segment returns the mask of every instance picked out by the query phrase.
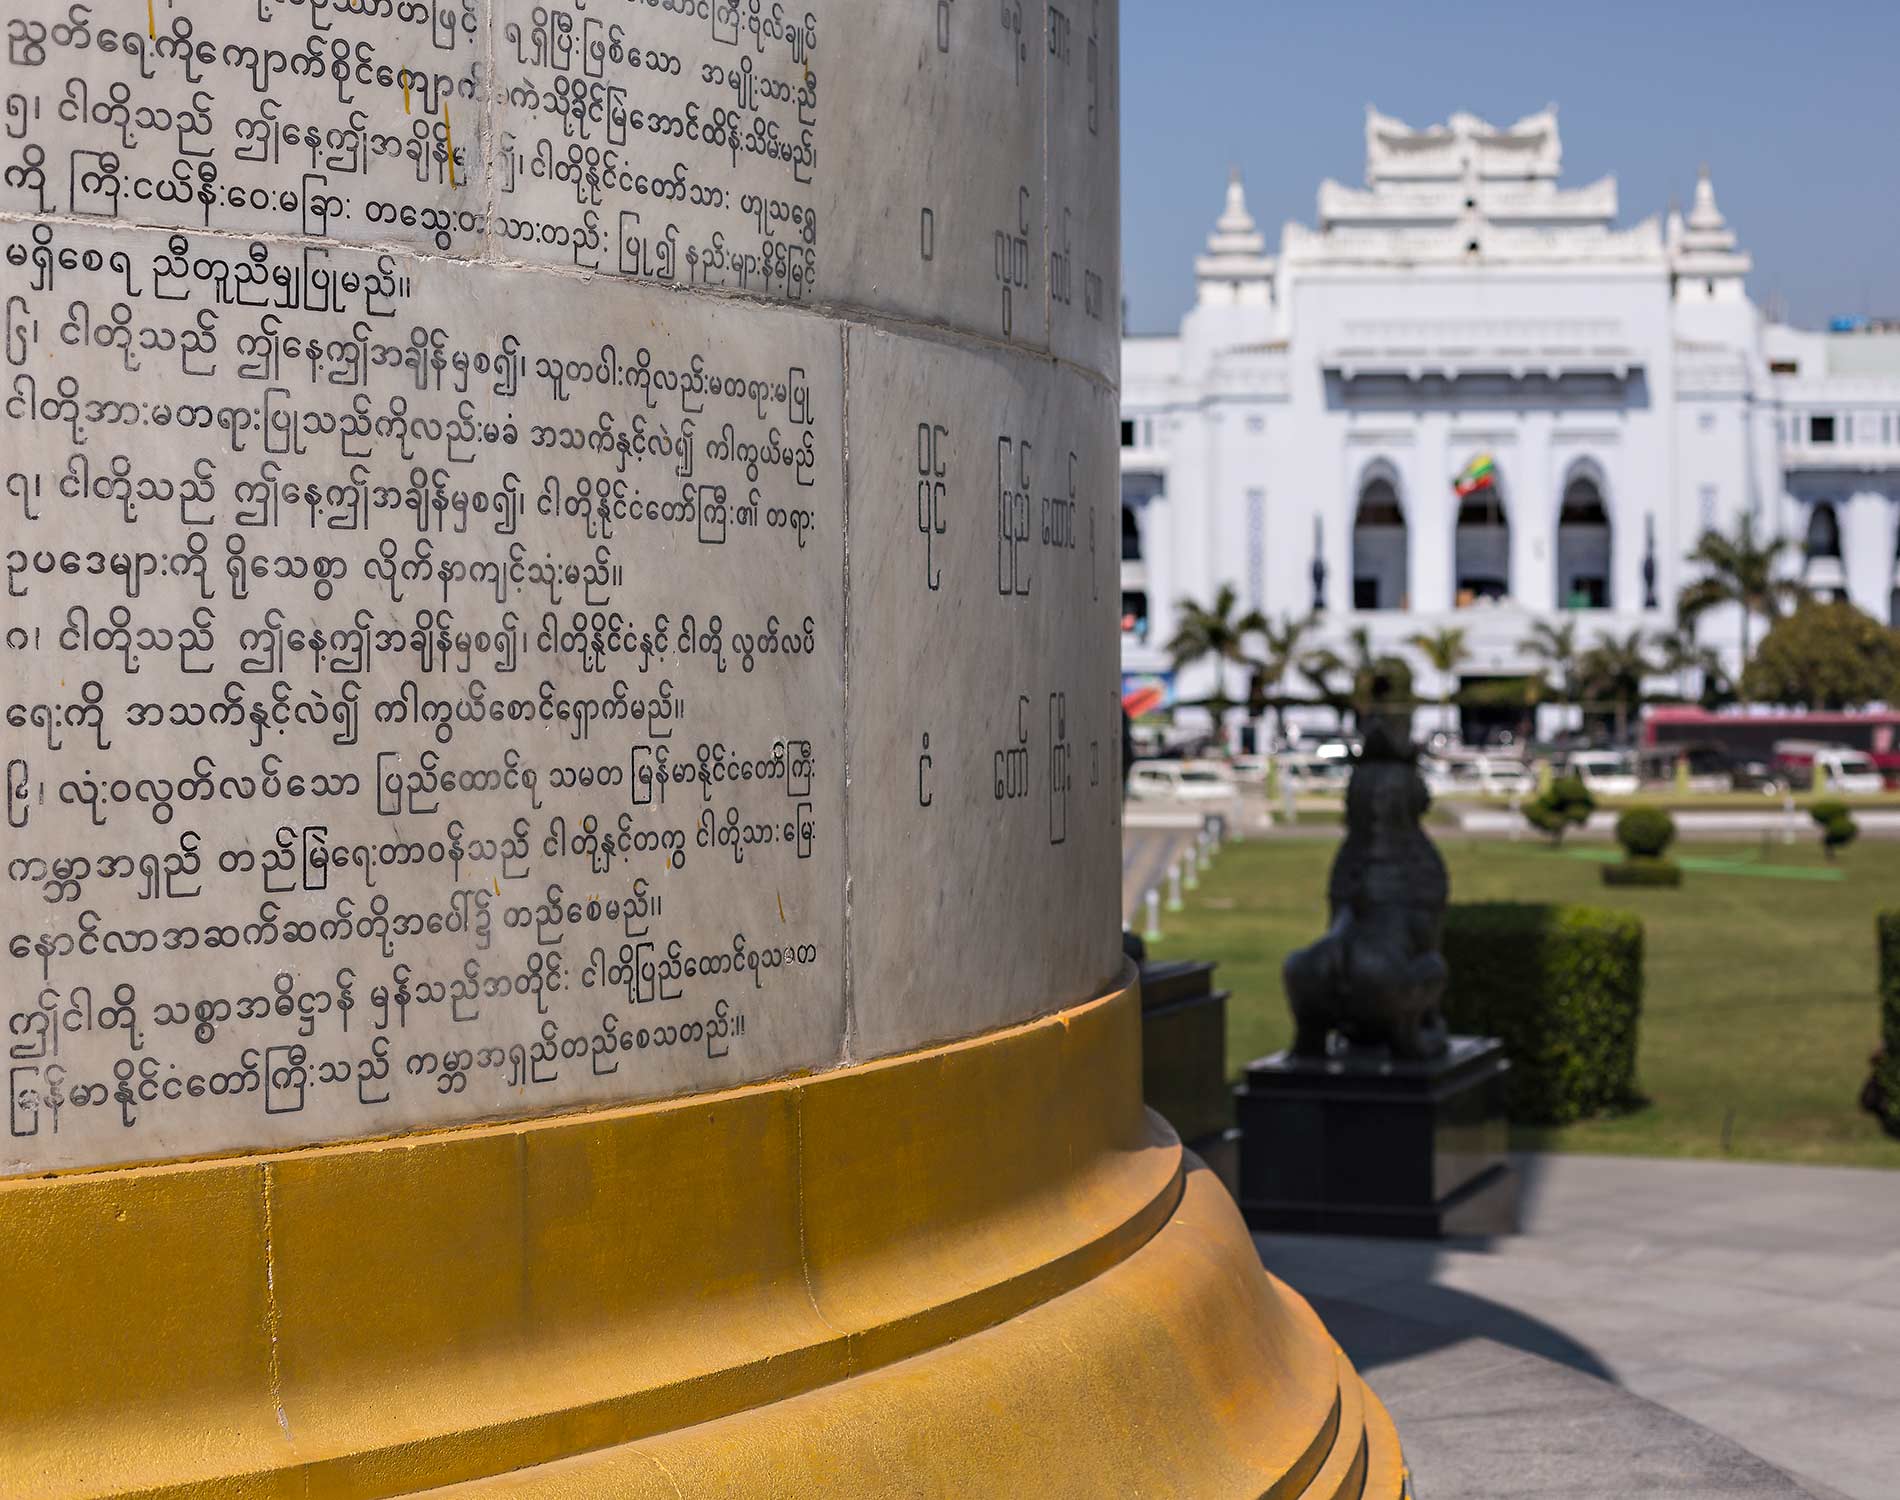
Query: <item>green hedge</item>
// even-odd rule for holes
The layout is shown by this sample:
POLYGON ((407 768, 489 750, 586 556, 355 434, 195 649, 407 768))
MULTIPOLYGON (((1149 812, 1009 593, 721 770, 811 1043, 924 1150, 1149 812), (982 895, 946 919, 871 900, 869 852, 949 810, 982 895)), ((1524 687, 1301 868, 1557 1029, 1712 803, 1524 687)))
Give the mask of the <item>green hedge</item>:
POLYGON ((1511 1062, 1506 1089, 1506 1111, 1514 1124, 1561 1125, 1636 1101, 1637 1036, 1643 985, 1643 927, 1638 917, 1593 908, 1509 903, 1455 904, 1447 912, 1443 950, 1449 970, 1445 1009, 1452 1031, 1502 1038, 1511 1062))
POLYGON ((1683 881, 1681 867, 1672 859, 1632 855, 1622 862, 1602 865, 1601 869, 1603 884, 1615 887, 1679 887, 1683 881))
POLYGON ((1631 858, 1660 858, 1675 840, 1677 831, 1674 819, 1666 810, 1648 806, 1636 806, 1624 812, 1615 824, 1615 837, 1631 858))
POLYGON ((1868 1105, 1880 1118, 1890 1133, 1900 1136, 1900 911, 1889 911, 1877 917, 1877 937, 1879 953, 1879 987, 1882 1050, 1877 1057, 1868 1092, 1868 1105))

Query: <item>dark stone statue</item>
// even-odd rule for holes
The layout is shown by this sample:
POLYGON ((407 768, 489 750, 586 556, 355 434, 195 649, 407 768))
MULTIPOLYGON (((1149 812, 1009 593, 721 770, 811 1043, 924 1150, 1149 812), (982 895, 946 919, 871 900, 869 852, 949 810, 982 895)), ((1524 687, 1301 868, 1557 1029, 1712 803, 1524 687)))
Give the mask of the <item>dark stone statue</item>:
POLYGON ((1292 1052, 1307 1057, 1325 1056, 1334 1032, 1355 1048, 1387 1048, 1394 1059, 1423 1060, 1443 1055, 1448 1041, 1440 1006, 1448 971, 1439 949, 1449 885, 1445 864, 1420 822, 1431 801, 1415 763, 1415 750, 1382 722, 1373 723, 1345 795, 1347 832, 1328 882, 1331 926, 1317 942, 1290 955, 1284 965, 1285 986, 1297 1027, 1292 1052))

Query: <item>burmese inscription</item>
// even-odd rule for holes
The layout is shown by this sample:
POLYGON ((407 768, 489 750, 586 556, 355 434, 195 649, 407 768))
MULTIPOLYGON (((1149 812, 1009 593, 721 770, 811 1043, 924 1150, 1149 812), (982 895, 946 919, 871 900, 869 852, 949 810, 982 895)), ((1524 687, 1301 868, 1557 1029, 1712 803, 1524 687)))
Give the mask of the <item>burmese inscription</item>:
POLYGON ((22 0, 6 15, 0 174, 0 496, 4 1090, 0 1174, 306 1143, 679 1093, 849 1062, 1016 1020, 1096 991, 1115 975, 1114 362, 1114 7, 961 0, 736 0, 258 0, 105 6, 22 0))

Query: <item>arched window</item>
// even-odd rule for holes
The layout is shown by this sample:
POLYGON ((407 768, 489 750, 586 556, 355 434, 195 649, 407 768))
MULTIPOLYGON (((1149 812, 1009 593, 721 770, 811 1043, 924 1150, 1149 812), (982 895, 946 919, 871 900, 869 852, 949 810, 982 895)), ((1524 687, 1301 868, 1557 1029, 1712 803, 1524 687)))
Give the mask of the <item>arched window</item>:
POLYGON ((1832 502, 1820 500, 1811 506, 1805 540, 1805 552, 1809 562, 1826 559, 1838 561, 1842 558, 1840 525, 1837 512, 1832 502))
POLYGON ((1406 523, 1394 476, 1381 464, 1368 473, 1361 486, 1352 537, 1353 602, 1355 610, 1400 610, 1409 607, 1409 549, 1406 523))
POLYGON ((1837 509, 1832 501, 1820 500, 1810 504, 1803 544, 1805 555, 1803 577, 1808 587, 1820 601, 1828 602, 1845 597, 1847 581, 1844 566, 1841 528, 1837 509))
POLYGON ((1125 562, 1138 562, 1142 560, 1142 546, 1139 526, 1132 507, 1124 505, 1121 512, 1121 560, 1125 562))
POLYGON ((1606 609, 1612 606, 1612 532, 1610 518, 1604 502, 1602 482, 1593 466, 1579 466, 1568 479, 1563 493, 1557 533, 1557 596, 1560 606, 1569 609, 1606 609))
POLYGON ((1460 498, 1454 541, 1455 598, 1460 608, 1479 601, 1504 599, 1510 595, 1510 536, 1508 515, 1501 476, 1488 462, 1484 464, 1485 480, 1460 498))
POLYGON ((1893 586, 1890 596, 1890 625, 1900 629, 1900 536, 1897 536, 1893 578, 1893 586))

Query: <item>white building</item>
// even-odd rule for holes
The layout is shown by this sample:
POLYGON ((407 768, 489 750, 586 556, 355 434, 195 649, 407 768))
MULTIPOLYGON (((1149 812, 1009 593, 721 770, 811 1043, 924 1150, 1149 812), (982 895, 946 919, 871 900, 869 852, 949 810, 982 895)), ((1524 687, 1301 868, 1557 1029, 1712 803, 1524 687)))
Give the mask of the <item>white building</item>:
MULTIPOLYGON (((1747 296, 1748 258, 1725 223, 1705 169, 1688 212, 1620 227, 1615 179, 1562 187, 1559 129, 1553 109, 1500 129, 1466 114, 1424 131, 1368 111, 1366 186, 1321 183, 1316 227, 1288 223, 1273 255, 1235 179, 1197 269, 1198 299, 1175 336, 1127 338, 1123 349, 1124 673, 1164 673, 1178 600, 1210 601, 1223 581, 1270 617, 1323 611, 1322 632, 1336 639, 1363 624, 1382 648, 1449 624, 1466 628, 1472 653, 1464 678, 1516 678, 1537 669, 1519 646, 1533 620, 1576 610, 1582 638, 1670 629, 1695 539, 1752 511, 1761 529, 1803 541, 1808 581, 1900 624, 1900 334, 1803 332, 1768 321, 1747 296), (1489 455, 1496 483, 1460 500, 1453 479, 1489 455)), ((1702 624, 1702 641, 1738 655, 1739 623, 1732 611, 1702 624)), ((1415 657, 1421 698, 1440 686, 1415 657)), ((1206 678, 1173 685, 1187 698, 1207 691, 1206 678)))

